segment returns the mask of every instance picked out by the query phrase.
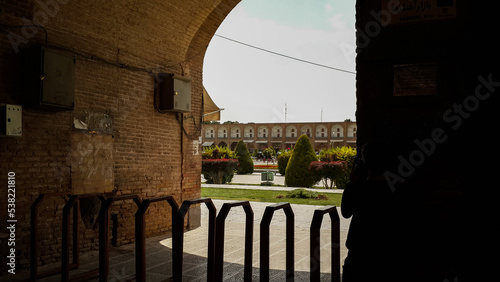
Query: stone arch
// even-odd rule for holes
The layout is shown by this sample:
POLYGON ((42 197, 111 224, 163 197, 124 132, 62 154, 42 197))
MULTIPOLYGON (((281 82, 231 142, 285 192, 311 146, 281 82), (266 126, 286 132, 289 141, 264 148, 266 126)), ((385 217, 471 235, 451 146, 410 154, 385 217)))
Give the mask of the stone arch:
POLYGON ((217 138, 227 138, 228 136, 228 131, 226 127, 219 127, 218 129, 217 138))
POLYGON ((246 126, 244 130, 244 137, 247 138, 253 138, 255 137, 255 133, 253 127, 251 126, 246 126))
POLYGON ((242 132, 240 127, 235 127, 231 128, 231 130, 230 136, 231 138, 235 138, 237 139, 242 137, 242 132))
POLYGON ((276 125, 272 127, 271 133, 271 137, 274 138, 282 138, 283 136, 283 128, 280 126, 278 125, 276 125))
POLYGON ((260 126, 257 131, 259 139, 260 138, 265 138, 269 137, 269 130, 267 126, 260 126))
POLYGON ((328 128, 324 125, 317 125, 315 132, 316 130, 315 137, 318 138, 323 138, 328 137, 328 128))
POLYGON ((349 126, 347 132, 347 137, 357 137, 357 125, 355 124, 353 124, 349 126))
POLYGON ((287 125, 286 132, 286 137, 289 138, 298 138, 298 134, 297 127, 296 127, 292 125, 288 126, 287 125))
POLYGON ((312 137, 312 127, 308 125, 305 125, 301 127, 301 135, 305 135, 304 134, 310 138, 312 137))
POLYGON ((215 132, 213 127, 207 127, 205 130, 205 138, 209 138, 210 139, 215 138, 215 132))
POLYGON ((341 125, 337 124, 335 125, 333 125, 331 131, 331 137, 334 138, 342 138, 344 135, 343 131, 343 127, 341 125))

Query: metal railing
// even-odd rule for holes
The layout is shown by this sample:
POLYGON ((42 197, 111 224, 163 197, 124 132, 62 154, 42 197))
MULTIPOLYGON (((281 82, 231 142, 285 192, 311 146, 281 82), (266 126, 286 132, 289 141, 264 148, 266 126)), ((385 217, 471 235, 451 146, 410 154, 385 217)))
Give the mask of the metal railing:
POLYGON ((246 214, 245 225, 245 242, 244 265, 244 281, 252 281, 252 266, 253 244, 253 226, 254 214, 250 204, 248 201, 237 201, 239 202, 224 203, 216 219, 216 223, 215 264, 215 281, 223 281, 223 262, 224 250, 225 220, 229 212, 232 207, 242 206, 246 214))
MULTIPOLYGON (((138 195, 133 194, 117 196, 112 196, 101 194, 72 195, 64 193, 53 193, 51 194, 41 194, 34 202, 31 209, 31 221, 30 280, 34 281, 39 278, 61 273, 61 281, 72 281, 88 279, 99 275, 99 281, 108 281, 109 267, 109 212, 113 204, 118 201, 133 200, 138 207, 135 216, 135 247, 136 251, 135 274, 125 279, 131 281, 146 281, 145 214, 150 204, 167 200, 171 208, 172 214, 172 281, 182 281, 183 275, 184 219, 191 206, 204 203, 209 211, 208 232, 207 271, 207 281, 223 281, 224 255, 225 221, 232 207, 242 206, 246 216, 245 223, 244 281, 252 281, 252 266, 254 215, 250 201, 239 201, 224 203, 218 215, 215 207, 210 197, 184 201, 180 208, 172 196, 165 196, 141 200, 138 195), (69 197, 63 209, 61 267, 49 271, 40 275, 37 270, 37 235, 38 209, 45 197, 69 197), (79 235, 78 220, 79 199, 87 197, 98 197, 102 202, 99 214, 99 269, 70 277, 68 271, 79 268, 79 235), (70 220, 69 213, 73 208, 73 262, 69 263, 70 249, 70 220)), ((331 281, 340 282, 340 221, 336 206, 328 206, 315 210, 310 229, 310 281, 320 281, 320 229, 324 215, 328 214, 331 219, 331 281)), ((287 281, 294 281, 295 277, 294 262, 294 214, 290 203, 279 203, 267 206, 260 223, 260 281, 269 281, 269 264, 270 226, 275 211, 283 209, 286 217, 286 268, 285 275, 287 281)))

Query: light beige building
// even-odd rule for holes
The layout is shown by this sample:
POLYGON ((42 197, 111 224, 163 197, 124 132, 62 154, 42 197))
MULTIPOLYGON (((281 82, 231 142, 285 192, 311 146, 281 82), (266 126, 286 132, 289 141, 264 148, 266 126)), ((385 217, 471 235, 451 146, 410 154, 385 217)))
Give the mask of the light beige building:
POLYGON ((346 121, 342 122, 295 123, 258 123, 236 124, 204 124, 202 128, 202 146, 207 147, 215 145, 222 146, 229 146, 233 151, 240 139, 244 141, 251 152, 256 149, 261 150, 265 148, 273 147, 278 150, 283 149, 292 149, 297 141, 298 137, 304 134, 308 136, 315 151, 333 147, 348 146, 355 147, 357 138, 357 127, 356 122, 346 121))

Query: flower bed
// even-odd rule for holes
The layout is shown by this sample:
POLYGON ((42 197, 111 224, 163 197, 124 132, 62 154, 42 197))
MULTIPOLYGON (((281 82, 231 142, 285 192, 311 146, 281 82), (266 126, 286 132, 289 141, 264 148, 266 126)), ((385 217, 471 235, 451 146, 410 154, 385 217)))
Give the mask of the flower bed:
POLYGON ((278 169, 278 165, 254 165, 254 169, 278 169))

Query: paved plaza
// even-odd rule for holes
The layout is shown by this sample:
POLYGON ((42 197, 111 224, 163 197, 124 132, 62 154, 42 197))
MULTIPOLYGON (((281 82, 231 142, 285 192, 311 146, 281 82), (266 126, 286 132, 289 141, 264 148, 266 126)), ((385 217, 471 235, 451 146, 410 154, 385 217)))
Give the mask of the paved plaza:
MULTIPOLYGON (((245 215, 242 207, 236 207, 231 210, 226 220, 224 267, 224 281, 243 281, 244 230, 245 215)), ((183 273, 184 281, 206 281, 207 234, 208 210, 202 204, 201 213, 201 227, 186 232, 184 236, 184 256, 183 273)), ((291 205, 295 216, 295 275, 296 281, 309 281, 309 229, 314 211, 322 206, 300 205, 291 205)), ((172 241, 171 234, 147 239, 146 263, 147 281, 169 281, 172 274, 172 264, 171 255, 172 241)), ((277 210, 271 223, 270 236, 270 273, 271 281, 283 281, 285 277, 285 216, 283 210, 277 210)), ((135 272, 135 244, 130 244, 119 247, 110 247, 110 266, 109 281, 121 281, 135 272)), ((259 241, 260 223, 265 207, 274 203, 250 202, 254 213, 253 272, 254 281, 259 281, 259 241)), ((330 220, 326 215, 323 221, 321 235, 321 264, 322 280, 330 281, 329 273, 331 269, 330 220)), ((81 265, 79 270, 70 272, 70 276, 98 268, 98 252, 90 252, 81 256, 81 265)), ((341 259, 342 265, 346 255, 345 241, 350 220, 341 218, 340 224, 341 246, 341 259)), ((60 281, 60 275, 55 275, 38 281, 60 281)), ((218 211, 226 201, 220 200, 212 200, 218 211)), ((28 275, 18 275, 19 282, 28 275)), ((98 281, 97 277, 89 281, 98 281)))

